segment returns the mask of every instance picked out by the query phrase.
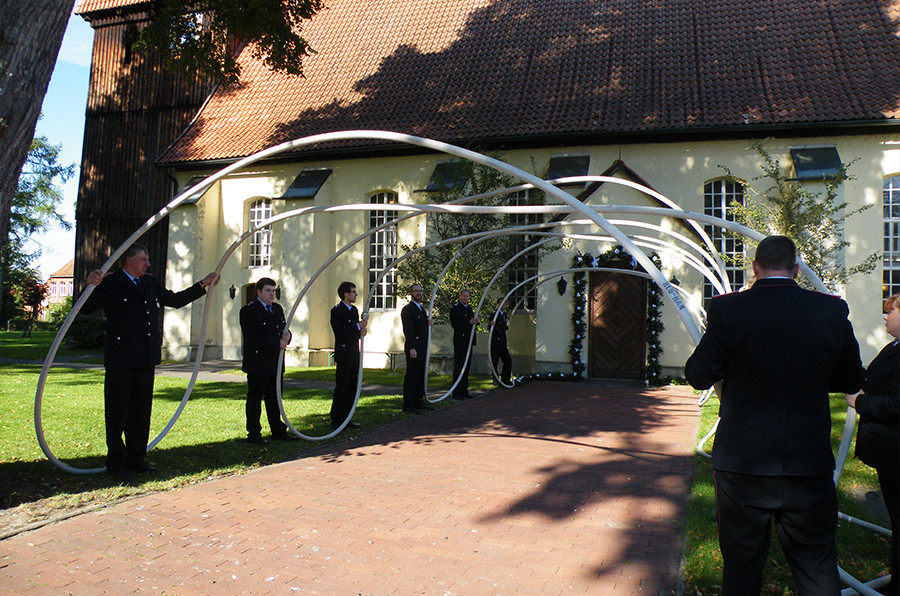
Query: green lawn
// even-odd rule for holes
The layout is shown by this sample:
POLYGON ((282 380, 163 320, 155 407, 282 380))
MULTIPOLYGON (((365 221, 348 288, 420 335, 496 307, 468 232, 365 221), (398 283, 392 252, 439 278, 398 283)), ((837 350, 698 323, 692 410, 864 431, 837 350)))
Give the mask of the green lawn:
MULTIPOLYGON (((56 332, 48 331, 33 331, 30 338, 21 338, 19 332, 0 331, 0 358, 25 359, 33 360, 45 358, 53 341, 56 336, 56 332)), ((68 348, 63 344, 57 352, 57 357, 83 356, 92 352, 88 350, 75 350, 68 348)))
MULTIPOLYGON (((128 495, 166 489, 219 475, 244 472, 248 469, 294 458, 323 445, 323 441, 271 442, 264 448, 246 443, 244 403, 246 386, 243 382, 198 382, 177 424, 148 456, 163 472, 154 476, 137 476, 134 484, 122 487, 105 474, 75 475, 62 471, 47 460, 36 440, 33 415, 36 386, 40 371, 40 365, 0 364, 0 509, 47 498, 51 507, 65 508, 88 503, 109 501, 128 495)), ((48 377, 42 401, 42 424, 47 443, 54 455, 68 465, 79 468, 103 467, 105 448, 102 392, 104 371, 54 368, 48 377)), ((328 416, 331 402, 331 389, 286 389, 283 399, 285 412, 299 432, 317 437, 331 432, 328 416)), ((362 394, 354 418, 366 431, 414 416, 400 411, 402 386, 386 395, 362 394)), ((177 408, 187 386, 187 378, 156 377, 151 440, 165 427, 177 408)), ((402 373, 366 369, 364 379, 367 383, 402 384, 402 373)), ((334 369, 293 369, 288 375, 293 378, 333 381, 334 369)), ((489 377, 471 375, 473 389, 490 389, 489 377)), ((353 434, 346 431, 327 442, 342 441, 353 434)), ((450 406, 446 400, 436 405, 437 409, 450 406)), ((437 377, 433 380, 446 383, 449 379, 437 377)))
MULTIPOLYGON (((709 459, 696 454, 695 459, 693 486, 686 519, 683 576, 685 594, 717 594, 721 592, 722 561, 717 539, 712 471, 709 459)), ((841 522, 838 531, 838 546, 839 566, 855 577, 866 580, 888 573, 890 546, 887 538, 856 526, 841 522)), ((874 471, 852 457, 847 463, 838 488, 840 511, 885 526, 888 522, 875 519, 857 500, 851 497, 851 489, 858 486, 877 491, 878 482, 874 471)), ((764 578, 764 593, 782 595, 795 594, 789 568, 773 531, 773 538, 764 578)), ((833 424, 832 441, 836 453, 846 416, 846 404, 842 395, 834 395, 831 400, 833 424)), ((719 402, 713 396, 702 409, 698 440, 705 435, 714 423, 719 402)), ((712 440, 704 447, 708 453, 712 448, 712 440)))
MULTIPOLYGON (((307 381, 313 381, 334 382, 335 367, 286 367, 284 375, 286 379, 291 379, 307 381)), ((402 387, 405 371, 402 369, 394 371, 387 369, 364 369, 363 374, 363 383, 370 384, 391 385, 402 387)), ((470 384, 470 389, 477 391, 487 391, 493 389, 490 376, 473 374, 469 376, 470 384)), ((450 375, 428 374, 428 385, 431 390, 436 391, 442 388, 446 389, 450 387, 452 380, 450 375)), ((243 374, 238 367, 228 373, 243 374)))

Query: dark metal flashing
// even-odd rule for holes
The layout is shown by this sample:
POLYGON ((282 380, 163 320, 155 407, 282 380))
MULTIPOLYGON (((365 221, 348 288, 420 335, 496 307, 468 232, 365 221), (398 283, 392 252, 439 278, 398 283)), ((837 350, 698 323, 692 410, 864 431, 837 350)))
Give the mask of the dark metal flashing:
MULTIPOLYGON (((886 134, 900 127, 900 120, 879 120, 862 122, 832 122, 768 125, 749 125, 674 129, 670 130, 586 133, 582 132, 548 135, 459 139, 443 139, 448 143, 477 150, 501 151, 535 148, 653 143, 697 142, 702 141, 797 137, 844 136, 866 134, 886 134)), ((442 154, 436 151, 419 147, 394 143, 380 142, 371 146, 333 147, 321 149, 307 149, 265 159, 265 163, 336 160, 442 154)), ((179 171, 213 167, 220 168, 242 159, 247 156, 237 156, 230 158, 184 162, 156 162, 160 166, 173 168, 179 171)))

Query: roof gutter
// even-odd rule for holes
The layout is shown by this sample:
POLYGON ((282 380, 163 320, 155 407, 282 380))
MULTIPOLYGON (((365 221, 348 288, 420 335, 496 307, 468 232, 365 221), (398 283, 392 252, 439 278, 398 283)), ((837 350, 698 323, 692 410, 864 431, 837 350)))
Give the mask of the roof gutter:
MULTIPOLYGON (((438 139, 455 145, 485 149, 513 149, 527 147, 538 147, 679 142, 748 139, 770 136, 780 138, 795 136, 800 137, 843 136, 863 134, 883 134, 900 128, 900 120, 879 120, 849 122, 843 121, 755 125, 729 125, 710 127, 631 131, 578 132, 528 136, 478 137, 466 139, 438 139)), ((315 149, 280 155, 264 161, 271 164, 288 162, 354 159, 429 154, 434 152, 418 147, 386 143, 377 145, 315 149)), ((178 170, 193 170, 223 167, 247 156, 228 158, 182 162, 158 162, 157 165, 178 170)))

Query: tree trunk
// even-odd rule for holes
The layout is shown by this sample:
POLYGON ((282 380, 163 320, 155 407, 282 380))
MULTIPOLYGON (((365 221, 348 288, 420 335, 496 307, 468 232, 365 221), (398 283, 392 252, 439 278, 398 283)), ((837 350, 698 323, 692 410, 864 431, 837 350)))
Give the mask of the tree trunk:
POLYGON ((56 62, 69 17, 73 10, 75 0, 15 0, 2 2, 0 9, 0 147, 0 238, 7 238, 10 209, 20 173, 32 140, 44 97, 56 62))

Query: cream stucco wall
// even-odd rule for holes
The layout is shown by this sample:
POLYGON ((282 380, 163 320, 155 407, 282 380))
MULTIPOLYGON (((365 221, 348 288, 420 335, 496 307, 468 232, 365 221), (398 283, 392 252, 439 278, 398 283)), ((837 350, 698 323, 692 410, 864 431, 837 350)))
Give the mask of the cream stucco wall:
MULTIPOLYGON (((364 203, 373 192, 396 192, 401 203, 422 203, 428 197, 412 191, 425 187, 436 164, 449 158, 442 155, 431 155, 279 164, 254 168, 253 172, 232 175, 215 185, 195 207, 181 207, 170 218, 169 278, 173 288, 198 278, 213 267, 246 226, 247 202, 260 197, 279 197, 303 168, 328 167, 334 171, 312 202, 272 200, 274 214, 306 206, 364 203)), ((368 229, 368 214, 358 213, 303 215, 275 225, 272 266, 248 269, 241 249, 226 263, 213 306, 209 340, 226 358, 240 357, 240 334, 237 311, 242 303, 241 288, 264 275, 277 279, 282 287, 281 304, 289 311, 306 281, 335 252, 368 229), (232 302, 226 292, 233 283, 240 295, 232 302)), ((725 176, 724 166, 737 176, 750 181, 761 173, 759 156, 749 149, 750 140, 547 148, 505 152, 504 159, 528 172, 543 174, 551 155, 590 154, 590 174, 599 175, 619 158, 658 191, 689 210, 702 212, 704 183, 725 176)), ((855 161, 842 192, 851 209, 866 204, 874 207, 846 221, 847 265, 856 264, 873 251, 881 251, 882 234, 881 195, 883 177, 900 172, 900 147, 892 138, 872 136, 839 136, 797 139, 775 139, 766 144, 772 156, 788 164, 790 146, 835 145, 843 162, 855 161)), ((536 371, 568 370, 568 346, 571 339, 571 277, 568 291, 560 298, 554 280, 538 289, 538 311, 532 316, 515 316, 509 341, 518 366, 533 366, 536 371)), ((309 350, 331 348, 333 341, 327 313, 337 301, 336 286, 345 279, 356 283, 360 291, 359 305, 367 300, 366 242, 362 242, 340 257, 316 282, 299 306, 291 326, 294 336, 289 357, 305 365, 309 350)), ((848 301, 864 361, 870 360, 887 339, 880 319, 881 268, 869 275, 855 277, 849 287, 840 292, 848 301)), ((385 352, 403 350, 398 310, 406 302, 401 299, 395 310, 372 312, 366 344, 368 367, 386 364, 385 352)), ((662 364, 667 373, 679 370, 694 345, 671 304, 663 304, 662 364)), ((190 331, 191 342, 196 345, 202 301, 192 308, 169 312, 166 319, 166 336, 172 355, 190 331)), ((697 307, 702 299, 702 275, 663 253, 663 273, 668 279, 676 275, 688 293, 687 303, 697 307)), ((635 190, 606 184, 589 199, 592 204, 656 205, 635 190)), ((425 241, 424 216, 400 223, 400 245, 425 241)), ((571 252, 558 251, 543 258, 540 269, 545 272, 570 266, 571 252)), ((568 247, 597 255, 609 249, 609 242, 575 240, 568 247)), ((434 353, 451 353, 445 329, 435 329, 434 353)), ((679 224, 653 217, 641 219, 682 233, 679 224)), ((622 230, 651 236, 655 234, 621 225, 622 230)), ((563 229, 590 233, 595 226, 563 229)), ((478 351, 484 353, 487 338, 480 338, 478 351)), ((185 172, 179 176, 185 181, 197 172, 185 172)))

